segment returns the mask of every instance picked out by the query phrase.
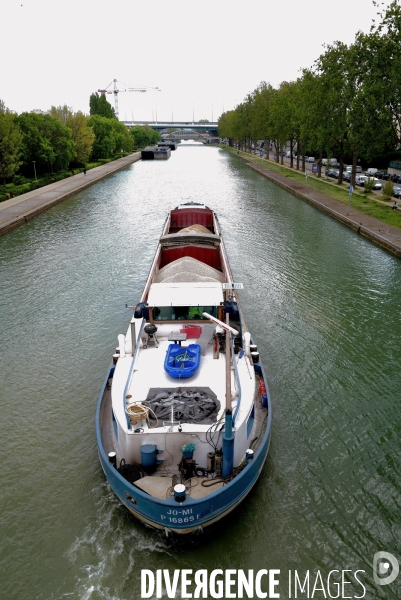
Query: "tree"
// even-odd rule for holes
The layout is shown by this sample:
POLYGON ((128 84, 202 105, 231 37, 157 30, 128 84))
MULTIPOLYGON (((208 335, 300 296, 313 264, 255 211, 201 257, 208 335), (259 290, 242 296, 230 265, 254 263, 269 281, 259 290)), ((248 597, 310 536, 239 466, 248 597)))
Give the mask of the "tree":
POLYGON ((296 126, 296 114, 295 89, 297 84, 293 82, 282 82, 274 95, 273 93, 270 108, 270 117, 272 138, 275 142, 278 163, 279 151, 281 150, 281 162, 283 165, 283 150, 288 140, 290 141, 291 155, 291 167, 292 165, 292 151, 295 138, 296 140, 298 130, 296 126))
POLYGON ((71 116, 67 119, 66 125, 70 129, 72 138, 74 143, 75 159, 80 164, 84 165, 88 162, 90 154, 91 154, 95 137, 92 128, 88 124, 89 118, 81 112, 79 110, 75 115, 71 116))
POLYGON ((115 146, 114 150, 118 152, 122 151, 127 152, 132 152, 133 148, 133 141, 132 137, 127 129, 124 124, 119 121, 113 118, 111 121, 115 142, 115 146))
POLYGON ((111 119, 106 118, 98 115, 94 115, 89 118, 88 124, 93 130, 95 137, 93 144, 92 155, 93 159, 106 158, 111 156, 115 150, 116 146, 116 142, 111 119))
POLYGON ((68 167, 69 163, 74 157, 74 143, 69 129, 58 120, 49 115, 41 115, 34 113, 22 113, 15 118, 21 130, 23 138, 22 150, 23 168, 26 173, 31 173, 32 169, 32 162, 35 161, 38 172, 45 172, 64 169, 68 167))
POLYGON ((362 134, 368 158, 372 158, 386 150, 390 151, 401 144, 401 25, 401 8, 396 0, 394 0, 383 13, 377 13, 381 20, 378 24, 374 23, 369 34, 357 33, 355 43, 355 53, 363 63, 363 75, 361 79, 360 100, 358 104, 358 110, 364 109, 364 120, 361 124, 363 128, 362 134))
MULTIPOLYGON (((342 176, 345 153, 353 152, 356 160, 356 147, 352 148, 350 144, 350 111, 357 92, 357 76, 358 70, 354 60, 354 54, 344 43, 336 41, 333 45, 328 45, 325 53, 321 55, 315 64, 317 73, 321 78, 320 97, 325 116, 325 125, 330 137, 329 145, 338 154, 340 165, 338 183, 342 183, 342 176)), ((353 174, 353 184, 355 175, 355 168, 353 174)))
POLYGON ((149 126, 145 125, 146 126, 136 126, 131 128, 129 132, 133 139, 135 148, 143 148, 149 145, 157 143, 161 138, 160 134, 149 126))
POLYGON ((47 140, 48 140, 52 150, 53 160, 49 160, 51 172, 64 170, 68 168, 69 164, 75 157, 74 143, 72 137, 70 129, 52 116, 45 114, 47 115, 43 115, 43 133, 47 140))
POLYGON ((105 94, 100 95, 96 92, 90 95, 90 115, 97 115, 108 118, 112 118, 117 119, 114 109, 111 105, 107 100, 105 94))
POLYGON ((277 91, 268 83, 262 81, 254 92, 254 98, 252 120, 252 129, 255 131, 256 139, 261 139, 265 141, 265 146, 267 157, 269 157, 270 141, 272 138, 272 128, 271 109, 273 98, 277 91))
POLYGON ((22 162, 20 159, 22 147, 22 135, 18 126, 15 121, 15 116, 12 114, 6 111, 4 106, 4 112, 0 112, 0 174, 3 180, 4 186, 6 178, 12 177, 17 171, 22 162))
POLYGON ((53 118, 57 118, 59 121, 65 125, 67 124, 68 119, 72 117, 74 113, 73 112, 72 108, 71 108, 66 105, 62 106, 57 106, 59 107, 52 106, 50 110, 50 114, 53 118))

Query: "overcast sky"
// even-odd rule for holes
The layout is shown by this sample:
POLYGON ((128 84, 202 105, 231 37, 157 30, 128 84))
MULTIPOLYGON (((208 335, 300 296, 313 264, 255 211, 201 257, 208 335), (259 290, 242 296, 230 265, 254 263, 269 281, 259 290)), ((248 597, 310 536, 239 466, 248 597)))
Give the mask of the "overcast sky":
MULTIPOLYGON (((119 93, 120 119, 153 120, 168 120, 217 119, 222 112, 233 108, 263 80, 277 87, 282 80, 296 80, 302 68, 310 67, 323 50, 322 44, 338 40, 351 44, 358 30, 368 32, 377 11, 371 0, 335 0, 331 1, 273 0, 115 0, 106 2, 102 0, 1 0, 0 66, 0 97, 10 109, 20 112, 67 104, 75 111, 89 112, 89 94, 107 86, 116 78, 120 85, 158 87, 161 91, 119 93)), ((108 98, 114 107, 114 99, 111 94, 108 98)))

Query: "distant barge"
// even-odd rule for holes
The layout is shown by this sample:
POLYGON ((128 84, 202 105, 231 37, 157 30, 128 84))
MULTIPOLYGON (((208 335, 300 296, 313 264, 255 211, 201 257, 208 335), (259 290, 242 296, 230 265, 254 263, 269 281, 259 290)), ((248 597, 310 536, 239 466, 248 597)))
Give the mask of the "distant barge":
POLYGON ((170 147, 165 147, 156 146, 152 147, 148 147, 141 151, 141 156, 142 160, 167 160, 171 155, 171 151, 170 147))

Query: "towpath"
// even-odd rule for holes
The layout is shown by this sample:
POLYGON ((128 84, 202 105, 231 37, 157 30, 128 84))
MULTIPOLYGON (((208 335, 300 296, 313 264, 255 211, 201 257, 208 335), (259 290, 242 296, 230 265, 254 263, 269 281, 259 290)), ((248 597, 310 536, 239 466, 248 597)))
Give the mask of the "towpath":
POLYGON ((81 173, 2 202, 0 204, 0 235, 19 225, 24 223, 54 205, 75 194, 115 172, 124 168, 141 159, 141 153, 137 152, 124 157, 89 170, 85 174, 81 173))

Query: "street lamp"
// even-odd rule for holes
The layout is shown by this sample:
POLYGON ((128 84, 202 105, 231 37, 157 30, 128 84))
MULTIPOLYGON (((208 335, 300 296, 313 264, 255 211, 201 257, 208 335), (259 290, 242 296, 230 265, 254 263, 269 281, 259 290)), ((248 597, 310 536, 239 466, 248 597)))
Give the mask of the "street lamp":
POLYGON ((36 171, 36 164, 35 166, 36 161, 32 161, 34 166, 35 180, 37 180, 36 171))

